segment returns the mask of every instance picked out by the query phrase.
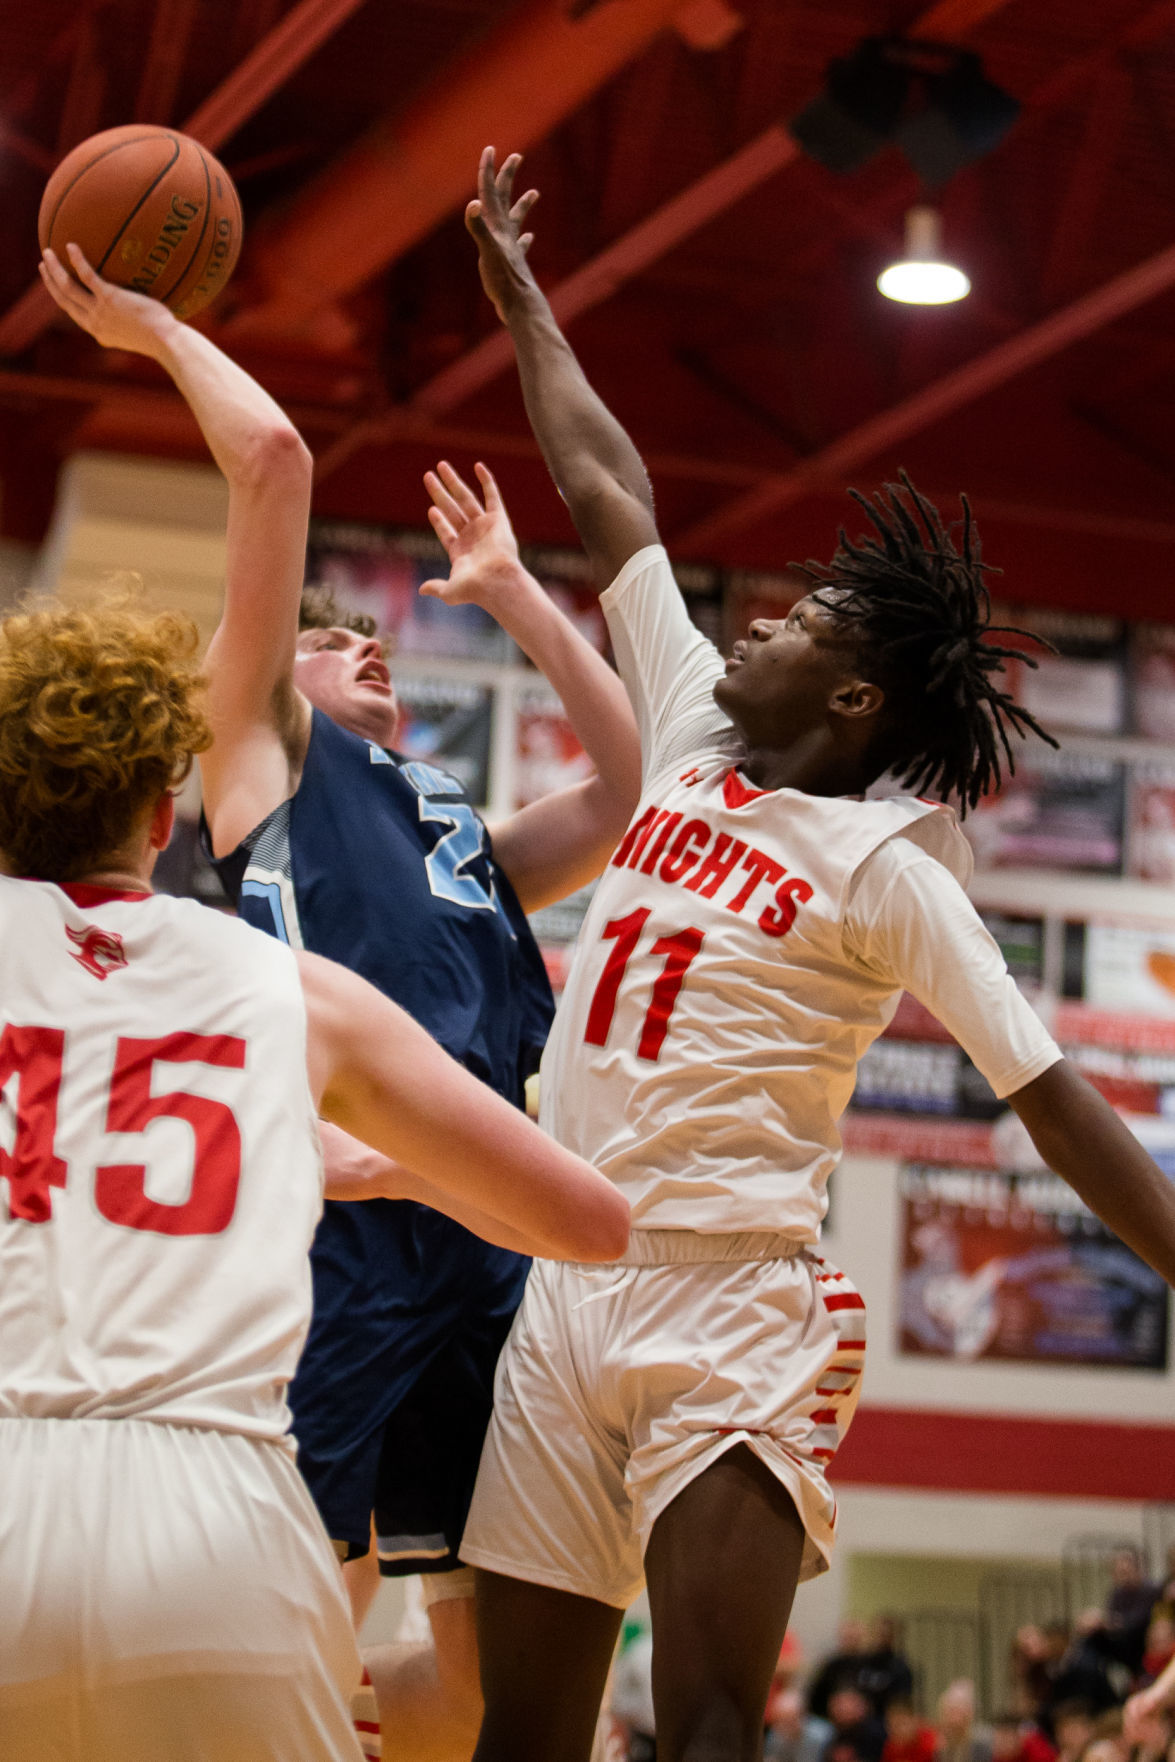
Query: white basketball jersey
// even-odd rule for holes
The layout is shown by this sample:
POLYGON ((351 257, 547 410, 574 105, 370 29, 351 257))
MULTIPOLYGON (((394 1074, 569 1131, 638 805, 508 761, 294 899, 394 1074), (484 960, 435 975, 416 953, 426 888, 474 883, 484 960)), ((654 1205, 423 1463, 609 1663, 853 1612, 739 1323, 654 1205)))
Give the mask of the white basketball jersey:
POLYGON ((290 1424, 284 1394, 308 1327, 311 1301, 308 1251, 322 1202, 321 1157, 306 1070, 306 1014, 295 960, 281 943, 192 901, 0 878, 0 1416, 142 1418, 280 1439, 290 1424))
POLYGON ((892 836, 911 837, 965 880, 971 855, 950 809, 906 798, 869 801, 754 789, 732 763, 729 725, 711 696, 722 660, 690 623, 661 548, 638 552, 603 599, 619 663, 641 724, 646 779, 638 813, 597 886, 541 1070, 542 1123, 558 1140, 605 1171, 629 1197, 636 1227, 721 1232, 772 1229, 815 1242, 826 1206, 824 1184, 841 1151, 837 1122, 851 1095, 861 1054, 892 1018, 900 993, 846 953, 842 936, 851 883, 867 858, 892 836))

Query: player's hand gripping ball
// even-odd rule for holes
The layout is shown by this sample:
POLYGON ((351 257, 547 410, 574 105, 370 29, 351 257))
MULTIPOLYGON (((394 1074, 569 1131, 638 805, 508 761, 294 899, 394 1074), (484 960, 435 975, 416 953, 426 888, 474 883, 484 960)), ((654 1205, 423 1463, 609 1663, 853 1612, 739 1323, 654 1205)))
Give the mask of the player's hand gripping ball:
POLYGON ((41 249, 51 248, 63 264, 70 264, 65 245, 74 241, 97 272, 108 281, 160 300, 181 319, 191 318, 218 295, 232 274, 242 243, 241 208, 235 187, 220 162, 191 138, 173 130, 146 124, 131 124, 94 135, 73 149, 52 174, 41 201, 37 230, 41 249))

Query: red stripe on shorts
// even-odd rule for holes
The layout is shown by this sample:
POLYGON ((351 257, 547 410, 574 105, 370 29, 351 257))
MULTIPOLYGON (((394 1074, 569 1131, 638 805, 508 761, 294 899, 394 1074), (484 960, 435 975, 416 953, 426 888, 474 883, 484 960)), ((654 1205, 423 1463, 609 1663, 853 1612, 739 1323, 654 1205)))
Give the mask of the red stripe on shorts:
POLYGON ((863 1298, 855 1291, 822 1296, 822 1300, 826 1309, 830 1312, 842 1310, 864 1310, 866 1306, 863 1298))

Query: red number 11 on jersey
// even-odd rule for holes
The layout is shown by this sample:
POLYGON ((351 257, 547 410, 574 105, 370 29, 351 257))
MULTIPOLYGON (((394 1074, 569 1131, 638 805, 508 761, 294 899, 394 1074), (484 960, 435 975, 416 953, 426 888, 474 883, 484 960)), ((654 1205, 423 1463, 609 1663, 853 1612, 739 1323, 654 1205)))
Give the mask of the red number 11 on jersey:
MULTIPOLYGON (((636 1052, 640 1059, 657 1062, 667 1033, 670 1019, 687 972, 702 947, 705 932, 691 927, 657 939, 651 953, 665 956, 665 963, 654 984, 636 1052)), ((610 921, 604 928, 602 939, 613 942, 592 999, 584 1037, 585 1043, 605 1046, 614 1016, 620 985, 651 911, 641 907, 623 918, 610 921)))

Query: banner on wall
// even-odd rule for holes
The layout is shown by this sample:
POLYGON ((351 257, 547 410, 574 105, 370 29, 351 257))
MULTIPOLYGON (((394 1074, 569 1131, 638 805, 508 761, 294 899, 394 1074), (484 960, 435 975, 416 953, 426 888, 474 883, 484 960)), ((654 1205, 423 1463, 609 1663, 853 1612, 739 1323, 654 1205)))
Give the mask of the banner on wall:
POLYGON ((472 803, 483 808, 488 800, 493 698, 490 688, 449 676, 408 675, 397 678, 397 698, 401 711, 396 733, 397 749, 411 759, 431 761, 457 778, 472 803))
POLYGON ((902 1352, 972 1362, 990 1360, 1086 1366, 1119 1366, 1162 1371, 1168 1364, 1168 1289, 1164 1281, 1123 1245, 1084 1206, 1067 1184, 1048 1171, 1019 1176, 978 1168, 912 1164, 900 1173, 899 1347, 902 1352))
POLYGON ((1131 776, 1128 852, 1130 873, 1141 879, 1169 885, 1175 882, 1175 763, 1153 760, 1134 765, 1131 776))
POLYGON ((986 797, 967 818, 963 827, 973 846, 978 868, 995 869, 1016 866, 1057 868, 1118 875, 1122 869, 1125 811, 1125 766, 1101 755, 1052 751, 1038 746, 1017 753, 1016 769, 998 795, 986 797))
POLYGON ((307 582, 328 589, 342 608, 371 616, 381 634, 394 639, 397 654, 504 661, 516 659, 514 644, 488 614, 475 605, 451 606, 418 592, 421 583, 433 577, 448 578, 449 564, 442 546, 431 533, 392 531, 348 523, 314 522, 311 527, 307 563, 307 582))
POLYGON ((544 682, 537 680, 519 689, 516 701, 515 732, 515 806, 521 808, 552 792, 583 780, 592 774, 593 767, 564 714, 557 695, 544 682))
POLYGON ((1084 1001, 1092 1007, 1121 1014, 1166 1018, 1175 1017, 1175 931, 1153 926, 1090 922, 1084 928, 1084 1001))
POLYGON ((1123 732, 1128 722, 1128 669, 1127 628, 1122 620, 1101 614, 1072 612, 1036 607, 1023 610, 1009 621, 1027 627, 1051 643, 1056 652, 1031 651, 1037 662, 1036 668, 1013 662, 1010 670, 1015 698, 1049 730, 1066 730, 1110 735, 1123 732))
POLYGON ((1175 743, 1175 626, 1144 623, 1133 628, 1131 648, 1134 725, 1139 736, 1175 743))

